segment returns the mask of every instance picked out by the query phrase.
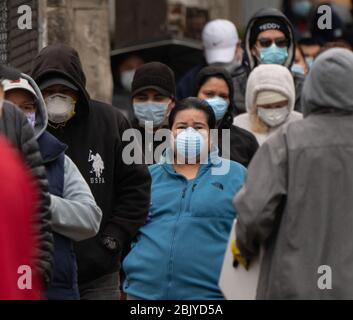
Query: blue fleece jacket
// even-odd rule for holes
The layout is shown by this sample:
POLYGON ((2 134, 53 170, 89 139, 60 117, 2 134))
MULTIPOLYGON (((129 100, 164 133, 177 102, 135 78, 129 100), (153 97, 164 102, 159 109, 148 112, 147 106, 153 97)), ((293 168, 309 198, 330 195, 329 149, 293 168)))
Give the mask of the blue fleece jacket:
POLYGON ((241 165, 235 162, 219 158, 215 151, 210 157, 212 163, 202 165, 196 178, 188 181, 185 177, 175 172, 174 167, 166 162, 151 166, 150 171, 152 178, 152 199, 149 218, 147 222, 141 229, 131 251, 123 262, 123 266, 126 276, 124 291, 135 298, 146 300, 197 300, 224 299, 218 287, 218 281, 231 228, 236 213, 232 203, 234 196, 243 185, 247 170, 241 165), (229 172, 224 175, 218 175, 214 170, 223 165, 229 165, 229 172))

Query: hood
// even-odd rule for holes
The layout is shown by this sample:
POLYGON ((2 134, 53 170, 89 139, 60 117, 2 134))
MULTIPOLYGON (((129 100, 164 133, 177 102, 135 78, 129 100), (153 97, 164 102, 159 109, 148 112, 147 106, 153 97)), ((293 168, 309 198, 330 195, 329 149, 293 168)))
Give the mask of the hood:
POLYGON ((256 98, 259 92, 268 90, 277 92, 287 97, 289 101, 288 107, 290 111, 294 111, 295 101, 295 87, 293 77, 290 71, 285 67, 280 65, 262 64, 254 69, 250 74, 248 80, 246 94, 246 109, 249 114, 256 112, 254 110, 256 98))
POLYGON ((260 19, 269 18, 275 18, 281 20, 281 22, 287 26, 290 39, 290 44, 288 50, 288 57, 284 65, 285 67, 289 68, 292 66, 295 56, 295 44, 293 26, 284 14, 280 11, 276 9, 272 8, 265 8, 267 9, 262 9, 257 12, 251 19, 248 24, 245 35, 245 52, 246 60, 248 61, 250 70, 253 70, 257 65, 257 64, 251 53, 250 42, 250 37, 254 26, 260 19))
POLYGON ((43 97, 39 88, 34 80, 30 76, 10 67, 0 66, 0 78, 2 77, 8 80, 18 80, 22 78, 28 81, 28 82, 33 89, 37 97, 37 103, 36 122, 34 130, 35 132, 35 138, 37 139, 43 134, 46 129, 48 121, 48 117, 43 97))
POLYGON ((37 106, 36 117, 36 121, 34 129, 35 133, 35 138, 38 139, 45 131, 47 127, 48 121, 48 116, 47 111, 43 97, 39 88, 34 80, 29 76, 25 74, 21 74, 21 78, 26 79, 32 87, 34 90, 37 96, 37 106))
POLYGON ((75 49, 63 44, 55 44, 57 45, 52 45, 45 48, 35 57, 31 74, 32 78, 40 85, 45 80, 59 76, 64 78, 72 83, 79 88, 79 98, 77 104, 76 116, 78 117, 87 113, 88 113, 90 97, 85 87, 86 85, 86 79, 78 53, 75 49))
POLYGON ((200 90, 203 85, 209 78, 214 77, 220 77, 225 80, 228 86, 229 90, 230 103, 228 108, 228 112, 226 113, 219 126, 221 128, 230 128, 233 122, 233 114, 235 113, 234 92, 234 87, 232 78, 230 73, 225 69, 221 67, 209 66, 202 69, 197 76, 195 83, 195 90, 194 95, 197 96, 200 90))
POLYGON ((333 110, 353 112, 353 91, 348 88, 353 82, 353 54, 349 49, 335 48, 328 50, 317 57, 304 83, 302 93, 302 104, 305 117, 306 116, 314 112, 328 112, 333 110))

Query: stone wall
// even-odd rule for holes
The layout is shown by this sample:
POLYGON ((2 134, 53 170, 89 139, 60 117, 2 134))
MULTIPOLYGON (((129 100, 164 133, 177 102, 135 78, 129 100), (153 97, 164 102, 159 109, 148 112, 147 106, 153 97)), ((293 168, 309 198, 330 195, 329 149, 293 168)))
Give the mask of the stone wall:
POLYGON ((109 13, 108 0, 47 0, 47 6, 46 10, 47 18, 47 40, 48 44, 53 44, 58 42, 67 44, 75 48, 79 53, 81 60, 87 79, 87 88, 92 98, 111 103, 112 98, 113 84, 110 65, 110 49, 109 26, 109 13))
POLYGON ((172 4, 179 3, 189 7, 196 7, 209 10, 210 16, 211 19, 218 18, 230 18, 229 14, 229 4, 231 0, 168 0, 168 2, 172 4))

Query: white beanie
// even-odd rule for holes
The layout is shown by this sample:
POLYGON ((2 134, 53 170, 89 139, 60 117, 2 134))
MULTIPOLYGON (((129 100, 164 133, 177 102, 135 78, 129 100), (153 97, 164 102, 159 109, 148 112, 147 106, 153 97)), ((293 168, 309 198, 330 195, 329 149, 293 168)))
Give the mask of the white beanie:
POLYGON ((271 104, 284 101, 288 99, 286 96, 278 92, 270 90, 265 90, 267 91, 260 91, 256 97, 256 105, 264 105, 271 104))
POLYGON ((252 71, 248 79, 246 94, 246 108, 248 113, 253 113, 256 106, 256 104, 264 104, 277 102, 287 100, 289 101, 288 106, 290 111, 294 111, 295 101, 295 88, 293 76, 287 67, 275 64, 261 64, 252 71), (266 102, 271 100, 273 102, 266 102), (259 98, 261 102, 258 101, 259 98))

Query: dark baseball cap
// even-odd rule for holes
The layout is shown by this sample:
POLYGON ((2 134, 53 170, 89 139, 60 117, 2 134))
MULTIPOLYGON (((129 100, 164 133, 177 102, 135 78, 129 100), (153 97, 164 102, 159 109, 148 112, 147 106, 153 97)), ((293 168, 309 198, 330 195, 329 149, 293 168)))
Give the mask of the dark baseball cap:
POLYGON ((62 85, 67 87, 75 91, 79 91, 79 89, 73 84, 69 81, 63 78, 59 77, 53 77, 55 78, 50 78, 41 82, 39 86, 40 90, 44 90, 54 85, 62 85))

